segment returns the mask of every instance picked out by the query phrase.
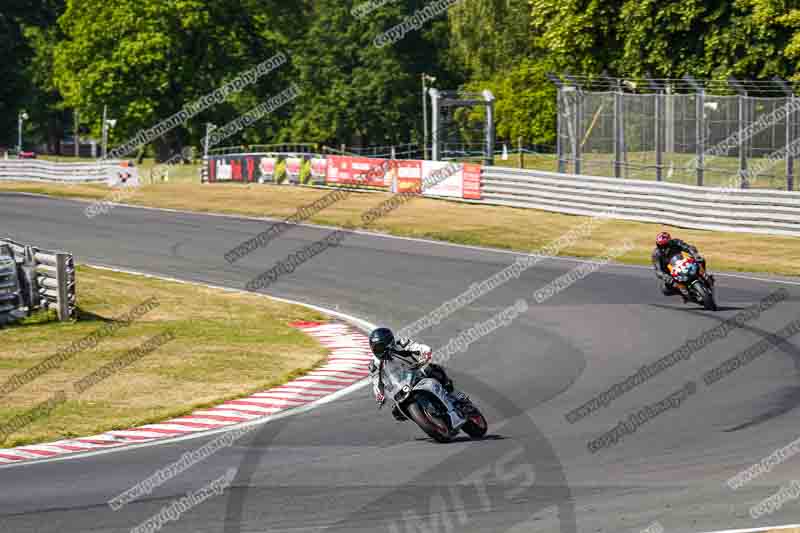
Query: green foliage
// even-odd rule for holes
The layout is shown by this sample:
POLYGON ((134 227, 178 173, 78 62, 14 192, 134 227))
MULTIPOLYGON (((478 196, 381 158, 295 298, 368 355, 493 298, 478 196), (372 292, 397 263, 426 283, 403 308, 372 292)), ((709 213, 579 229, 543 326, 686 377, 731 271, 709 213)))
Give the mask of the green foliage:
POLYGON ((495 106, 496 124, 496 131, 498 138, 516 142, 520 136, 525 143, 548 144, 555 144, 556 96, 555 88, 545 75, 549 69, 545 62, 531 59, 526 59, 508 70, 497 74, 487 81, 473 82, 468 86, 474 91, 489 88, 497 99, 495 106))
MULTIPOLYGON (((55 50, 55 81, 67 106, 80 108, 93 127, 93 134, 99 135, 103 105, 107 104, 112 115, 119 120, 115 136, 121 140, 134 136, 138 130, 150 127, 180 110, 183 106, 214 90, 243 71, 251 68, 285 47, 285 38, 267 29, 279 23, 286 9, 272 9, 277 2, 253 3, 253 11, 237 10, 233 17, 231 4, 222 0, 181 0, 166 3, 156 0, 122 0, 111 3, 100 0, 70 0, 59 23, 66 37, 55 50)), ((274 72, 258 80, 257 85, 242 93, 230 95, 225 103, 216 105, 212 111, 202 113, 185 128, 168 133, 162 141, 162 151, 168 153, 179 151, 187 140, 187 133, 195 143, 202 134, 202 123, 215 117, 226 117, 218 122, 230 120, 257 103, 259 98, 279 91, 281 72, 274 72)))
POLYGON ((4 60, 0 62, 0 77, 3 81, 0 85, 0 131, 13 133, 0 139, 0 144, 15 145, 17 127, 16 120, 18 109, 22 107, 23 103, 20 97, 27 84, 24 74, 24 57, 26 53, 26 49, 20 25, 15 20, 4 13, 0 11, 0 52, 4 60))
POLYGON ((17 113, 24 108, 31 118, 24 127, 24 144, 29 147, 31 140, 38 141, 54 136, 63 124, 62 113, 58 112, 58 95, 52 89, 50 63, 47 59, 49 50, 58 37, 55 22, 64 9, 64 0, 7 0, 0 5, 0 52, 2 59, 0 65, 0 131, 9 133, 0 136, 0 145, 16 145, 17 113))
MULTIPOLYGON (((99 138, 103 105, 118 122, 111 136, 111 146, 121 144, 276 53, 285 52, 290 62, 194 117, 155 142, 159 156, 166 157, 188 144, 199 146, 207 120, 221 126, 296 82, 302 95, 224 142, 229 145, 303 141, 330 144, 392 144, 420 140, 421 121, 420 74, 435 75, 437 88, 491 89, 495 93, 498 137, 503 141, 553 144, 555 126, 555 92, 545 76, 548 71, 592 75, 607 70, 613 75, 637 77, 649 72, 658 77, 769 78, 776 76, 800 80, 800 3, 796 0, 460 0, 449 9, 386 47, 375 46, 375 38, 429 4, 431 0, 393 0, 358 18, 351 9, 370 0, 211 0, 116 0, 6 0, 0 8, 0 50, 6 60, 0 64, 0 131, 8 132, 0 144, 16 144, 16 112, 25 107, 32 117, 26 126, 26 139, 55 141, 72 128, 72 110, 77 108, 92 137, 99 138)), ((480 118, 474 113, 462 118, 465 124, 480 118)))
POLYGON ((800 9, 783 0, 534 0, 524 2, 494 0, 465 0, 450 14, 453 49, 473 78, 468 85, 471 89, 491 88, 497 97, 498 137, 513 141, 520 135, 528 142, 552 143, 555 129, 554 92, 543 76, 546 71, 579 73, 585 75, 599 74, 605 70, 617 76, 642 77, 649 73, 657 77, 681 77, 687 73, 702 78, 722 79, 732 76, 744 79, 768 79, 774 76, 800 79, 795 65, 800 56, 800 9), (519 27, 523 23, 529 24, 527 32, 519 27), (528 13, 518 12, 526 4, 528 13))
POLYGON ((437 48, 448 35, 439 29, 448 23, 445 16, 429 22, 423 29, 409 33, 399 42, 385 47, 374 46, 375 38, 402 21, 404 15, 413 13, 414 2, 392 2, 362 18, 351 15, 351 3, 338 0, 319 0, 312 3, 309 26, 303 37, 292 49, 297 82, 303 91, 289 125, 283 131, 284 140, 302 139, 307 142, 361 144, 380 144, 408 142, 410 132, 418 125, 420 100, 419 72, 443 70, 435 66, 437 48))
POLYGON ((452 47, 456 60, 460 62, 474 79, 487 79, 497 72, 506 70, 527 57, 531 52, 531 11, 527 2, 502 0, 462 0, 451 8, 448 15, 452 34, 452 47))
POLYGON ((582 0, 532 0, 533 44, 563 70, 570 70, 584 74, 599 73, 604 69, 621 76, 641 76, 648 72, 660 77, 680 77, 686 74, 722 79, 732 75, 742 78, 764 78, 793 75, 796 68, 787 58, 800 17, 793 19, 787 2, 779 0, 607 0, 591 0, 588 4, 582 0))

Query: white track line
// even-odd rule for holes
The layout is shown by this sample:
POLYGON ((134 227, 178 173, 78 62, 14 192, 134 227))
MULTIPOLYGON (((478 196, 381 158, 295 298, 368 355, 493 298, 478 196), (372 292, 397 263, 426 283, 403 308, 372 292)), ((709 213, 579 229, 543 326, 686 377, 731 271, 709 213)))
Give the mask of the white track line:
POLYGON ((706 532, 704 533, 753 533, 784 529, 795 528, 800 528, 800 524, 793 524, 789 525, 780 525, 776 526, 762 527, 746 529, 737 529, 721 530, 706 532))

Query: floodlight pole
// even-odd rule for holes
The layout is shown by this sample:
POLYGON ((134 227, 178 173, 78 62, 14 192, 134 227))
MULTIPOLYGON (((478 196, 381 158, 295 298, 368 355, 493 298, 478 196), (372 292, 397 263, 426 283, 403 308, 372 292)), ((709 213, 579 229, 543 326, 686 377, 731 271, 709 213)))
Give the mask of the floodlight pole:
POLYGON ((492 92, 487 89, 482 92, 482 95, 486 103, 486 119, 487 123, 486 134, 486 157, 483 163, 487 166, 494 166, 494 160, 495 133, 494 120, 494 104, 495 98, 492 92))
POLYGON ((18 139, 17 152, 19 158, 19 154, 22 150, 22 132, 24 120, 28 120, 28 114, 23 110, 18 113, 18 139))
POLYGON ((436 88, 427 89, 432 101, 432 161, 438 161, 440 156, 439 137, 438 133, 439 129, 440 115, 440 107, 439 103, 440 93, 436 88))
POLYGON ((433 76, 429 76, 425 73, 421 73, 422 91, 423 122, 423 159, 427 161, 428 147, 428 127, 427 104, 427 87, 426 82, 429 81, 433 82, 437 79, 433 76))

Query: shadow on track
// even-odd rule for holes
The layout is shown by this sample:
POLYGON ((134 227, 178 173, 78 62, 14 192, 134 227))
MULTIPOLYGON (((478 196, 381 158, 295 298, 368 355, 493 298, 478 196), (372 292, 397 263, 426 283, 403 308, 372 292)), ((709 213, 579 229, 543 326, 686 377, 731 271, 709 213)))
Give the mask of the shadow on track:
POLYGON ((776 392, 772 395, 777 397, 767 401, 776 404, 772 407, 748 421, 723 431, 728 432, 733 432, 738 431, 761 424, 791 411, 800 406, 800 385, 793 387, 788 387, 776 392))
MULTIPOLYGON (((470 442, 477 443, 485 441, 497 441, 506 440, 510 438, 499 434, 488 434, 481 438, 473 439, 467 436, 461 435, 454 438, 449 443, 455 443, 470 442)), ((434 443, 438 444, 433 439, 424 437, 414 438, 415 441, 420 442, 434 443)))
MULTIPOLYGON (((465 439, 450 443, 425 446, 420 450, 441 449, 443 460, 399 486, 388 485, 383 473, 377 471, 372 492, 378 495, 334 523, 314 525, 312 529, 326 532, 383 531, 398 533, 421 527, 436 531, 441 522, 449 532, 456 523, 459 530, 490 530, 498 532, 511 530, 538 518, 533 517, 551 509, 557 513, 558 528, 550 530, 565 533, 577 533, 574 501, 563 467, 553 446, 526 412, 500 393, 473 377, 450 370, 450 374, 461 389, 468 391, 481 407, 491 412, 489 425, 503 425, 503 433, 477 440, 465 439), (490 526, 479 526, 482 520, 491 520, 490 526)), ((270 445, 293 418, 288 417, 264 426, 249 445, 233 484, 236 488, 227 492, 224 533, 240 533, 243 529, 243 517, 254 474, 258 469, 262 456, 269 453, 270 445)), ((336 495, 336 486, 325 489, 336 495)), ((387 456, 387 470, 391 465, 391 456, 387 456)))

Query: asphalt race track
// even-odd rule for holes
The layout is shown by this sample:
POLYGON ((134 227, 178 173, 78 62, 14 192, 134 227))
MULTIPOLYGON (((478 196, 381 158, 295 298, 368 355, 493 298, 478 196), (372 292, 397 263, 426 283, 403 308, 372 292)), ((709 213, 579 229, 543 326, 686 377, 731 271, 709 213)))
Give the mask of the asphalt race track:
MULTIPOLYGON (((728 478, 800 436, 800 336, 782 344, 771 335, 800 316, 800 283, 718 275, 717 282, 721 311, 714 314, 660 295, 649 269, 609 265, 538 305, 532 293, 576 266, 575 260, 548 259, 417 337, 435 347, 524 297, 531 308, 511 324, 472 344, 448 363, 455 381, 484 409, 490 424, 489 439, 438 445, 413 425, 394 422, 388 411, 377 411, 368 387, 315 410, 271 423, 157 488, 151 495, 113 512, 105 502, 211 438, 205 437, 69 460, 0 468, 0 531, 17 533, 128 532, 187 492, 197 490, 233 467, 239 471, 230 490, 201 504, 163 526, 164 532, 442 532, 459 531, 638 532, 657 520, 670 533, 798 523, 798 501, 791 501, 769 516, 751 519, 748 509, 800 475, 800 456, 789 460, 734 492, 724 484, 728 478), (783 287, 790 297, 581 420, 569 424, 565 414, 728 318, 783 287), (591 453, 586 445, 636 411, 670 396, 689 382, 696 383, 696 392, 612 445, 591 453), (713 385, 704 384, 702 374, 764 338, 778 345, 713 385)), ((86 203, 0 193, 0 235, 73 252, 78 261, 239 288, 288 254, 326 235, 330 230, 299 226, 231 266, 222 257, 232 247, 263 230, 268 223, 233 218, 117 207, 108 215, 89 219, 82 214, 86 203)), ((372 322, 401 328, 513 262, 513 254, 355 233, 276 282, 265 292, 341 310, 372 322)))

